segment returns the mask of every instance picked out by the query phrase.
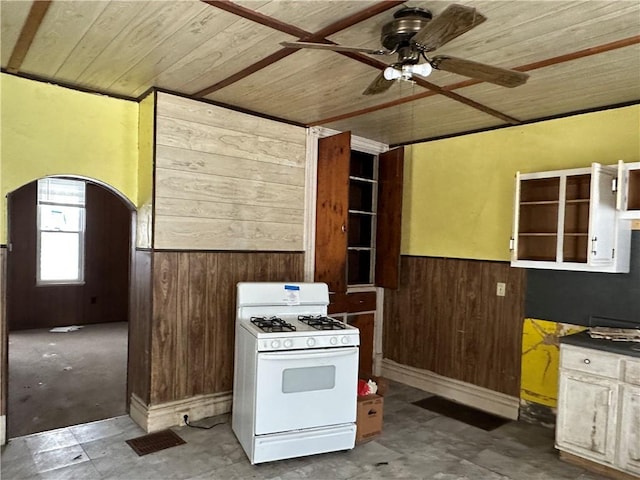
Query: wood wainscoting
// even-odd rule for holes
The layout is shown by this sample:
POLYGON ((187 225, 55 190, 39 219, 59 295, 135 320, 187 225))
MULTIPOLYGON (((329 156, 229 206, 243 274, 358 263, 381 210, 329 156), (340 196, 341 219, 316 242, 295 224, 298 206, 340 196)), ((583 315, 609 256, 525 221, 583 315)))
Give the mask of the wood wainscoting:
POLYGON ((385 290, 383 334, 383 357, 399 364, 429 371, 433 373, 514 397, 519 397, 522 331, 524 313, 525 269, 512 268, 506 262, 407 256, 401 256, 400 285, 398 290, 385 290), (502 297, 496 295, 496 282, 506 283, 506 295, 502 297))
POLYGON ((8 355, 6 350, 8 346, 7 335, 6 310, 6 264, 7 250, 6 245, 1 245, 0 248, 0 445, 6 444, 6 418, 7 378, 8 367, 7 362, 8 355))
POLYGON ((233 371, 236 306, 236 283, 243 281, 303 281, 304 269, 304 252, 141 251, 135 253, 134 271, 129 367, 131 407, 132 418, 148 431, 157 430, 180 424, 184 412, 193 420, 230 411, 233 371))
POLYGON ((150 404, 156 404, 178 400, 199 395, 232 391, 236 295, 236 284, 241 281, 302 281, 304 253, 298 252, 216 252, 160 251, 153 254, 150 404))

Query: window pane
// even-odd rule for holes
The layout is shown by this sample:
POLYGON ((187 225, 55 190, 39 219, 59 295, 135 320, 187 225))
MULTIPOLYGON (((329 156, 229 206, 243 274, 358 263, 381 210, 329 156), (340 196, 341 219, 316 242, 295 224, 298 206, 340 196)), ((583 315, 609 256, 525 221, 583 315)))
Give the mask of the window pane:
POLYGON ((40 281, 80 281, 80 235, 76 233, 52 232, 41 232, 40 241, 40 281))
POLYGON ((39 202, 46 202, 79 205, 85 205, 85 182, 81 181, 56 178, 46 178, 38 181, 38 196, 39 202))
POLYGON ((83 207, 74 207, 54 205, 40 205, 40 230, 48 230, 74 232, 78 232, 82 230, 82 215, 83 207))

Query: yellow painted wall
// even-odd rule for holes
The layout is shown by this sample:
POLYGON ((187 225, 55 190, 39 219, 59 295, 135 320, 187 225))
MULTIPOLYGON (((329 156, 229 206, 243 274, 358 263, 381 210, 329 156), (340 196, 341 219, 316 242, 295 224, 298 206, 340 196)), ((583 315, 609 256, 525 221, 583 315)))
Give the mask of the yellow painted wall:
POLYGON ((61 174, 76 175, 98 180, 111 186, 137 205, 138 193, 138 103, 94 94, 85 93, 49 84, 29 80, 6 74, 0 74, 0 194, 2 199, 0 218, 0 243, 6 243, 6 194, 21 186, 44 176, 61 174))
POLYGON ((527 172, 553 170, 588 166, 593 162, 612 164, 621 159, 631 162, 640 160, 640 105, 626 107, 430 142, 414 145, 406 150, 405 187, 402 241, 402 254, 414 255, 509 261, 509 239, 511 235, 513 209, 514 177, 516 171, 527 172))
POLYGON ((521 399, 554 408, 557 406, 559 357, 559 337, 585 330, 585 327, 581 327, 549 321, 526 318, 523 325, 521 379, 521 399))
POLYGON ((138 189, 137 204, 138 208, 136 244, 137 248, 148 248, 152 247, 153 223, 152 215, 153 209, 154 175, 155 113, 156 93, 154 90, 140 102, 139 108, 138 131, 138 189))

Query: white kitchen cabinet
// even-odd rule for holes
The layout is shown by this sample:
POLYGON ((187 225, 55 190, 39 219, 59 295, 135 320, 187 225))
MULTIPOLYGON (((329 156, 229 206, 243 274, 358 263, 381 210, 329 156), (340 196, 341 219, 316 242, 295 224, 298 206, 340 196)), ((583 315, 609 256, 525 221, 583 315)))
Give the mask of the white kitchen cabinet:
POLYGON ((560 351, 560 373, 556 431, 556 447, 562 451, 620 471, 632 474, 640 474, 640 360, 633 357, 562 343, 560 351), (637 381, 638 385, 631 383, 637 381))
POLYGON ((640 386, 632 386, 626 385, 622 387, 621 396, 621 414, 620 416, 622 428, 620 442, 620 456, 619 460, 621 468, 626 471, 640 475, 640 386))
POLYGON ((629 254, 631 234, 629 221, 620 221, 618 208, 617 185, 618 168, 593 163, 591 168, 585 168, 534 173, 516 175, 516 189, 514 209, 514 230, 511 242, 511 265, 517 267, 608 272, 613 273, 629 272, 629 254))
POLYGON ((621 160, 618 163, 618 196, 617 207, 620 212, 620 217, 627 220, 640 219, 640 162, 630 163, 626 163, 621 160))

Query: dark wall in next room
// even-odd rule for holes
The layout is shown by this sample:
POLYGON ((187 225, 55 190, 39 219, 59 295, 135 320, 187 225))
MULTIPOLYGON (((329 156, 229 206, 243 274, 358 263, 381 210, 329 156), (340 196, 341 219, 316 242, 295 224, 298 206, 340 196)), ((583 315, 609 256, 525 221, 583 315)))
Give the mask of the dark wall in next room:
POLYGON ((7 317, 10 331, 16 330, 97 323, 128 321, 129 259, 130 255, 131 213, 128 206, 115 194, 96 184, 87 183, 86 194, 85 269, 85 282, 81 285, 36 286, 37 246, 37 180, 11 193, 8 198, 9 208, 8 226, 10 251, 7 260, 7 317))

